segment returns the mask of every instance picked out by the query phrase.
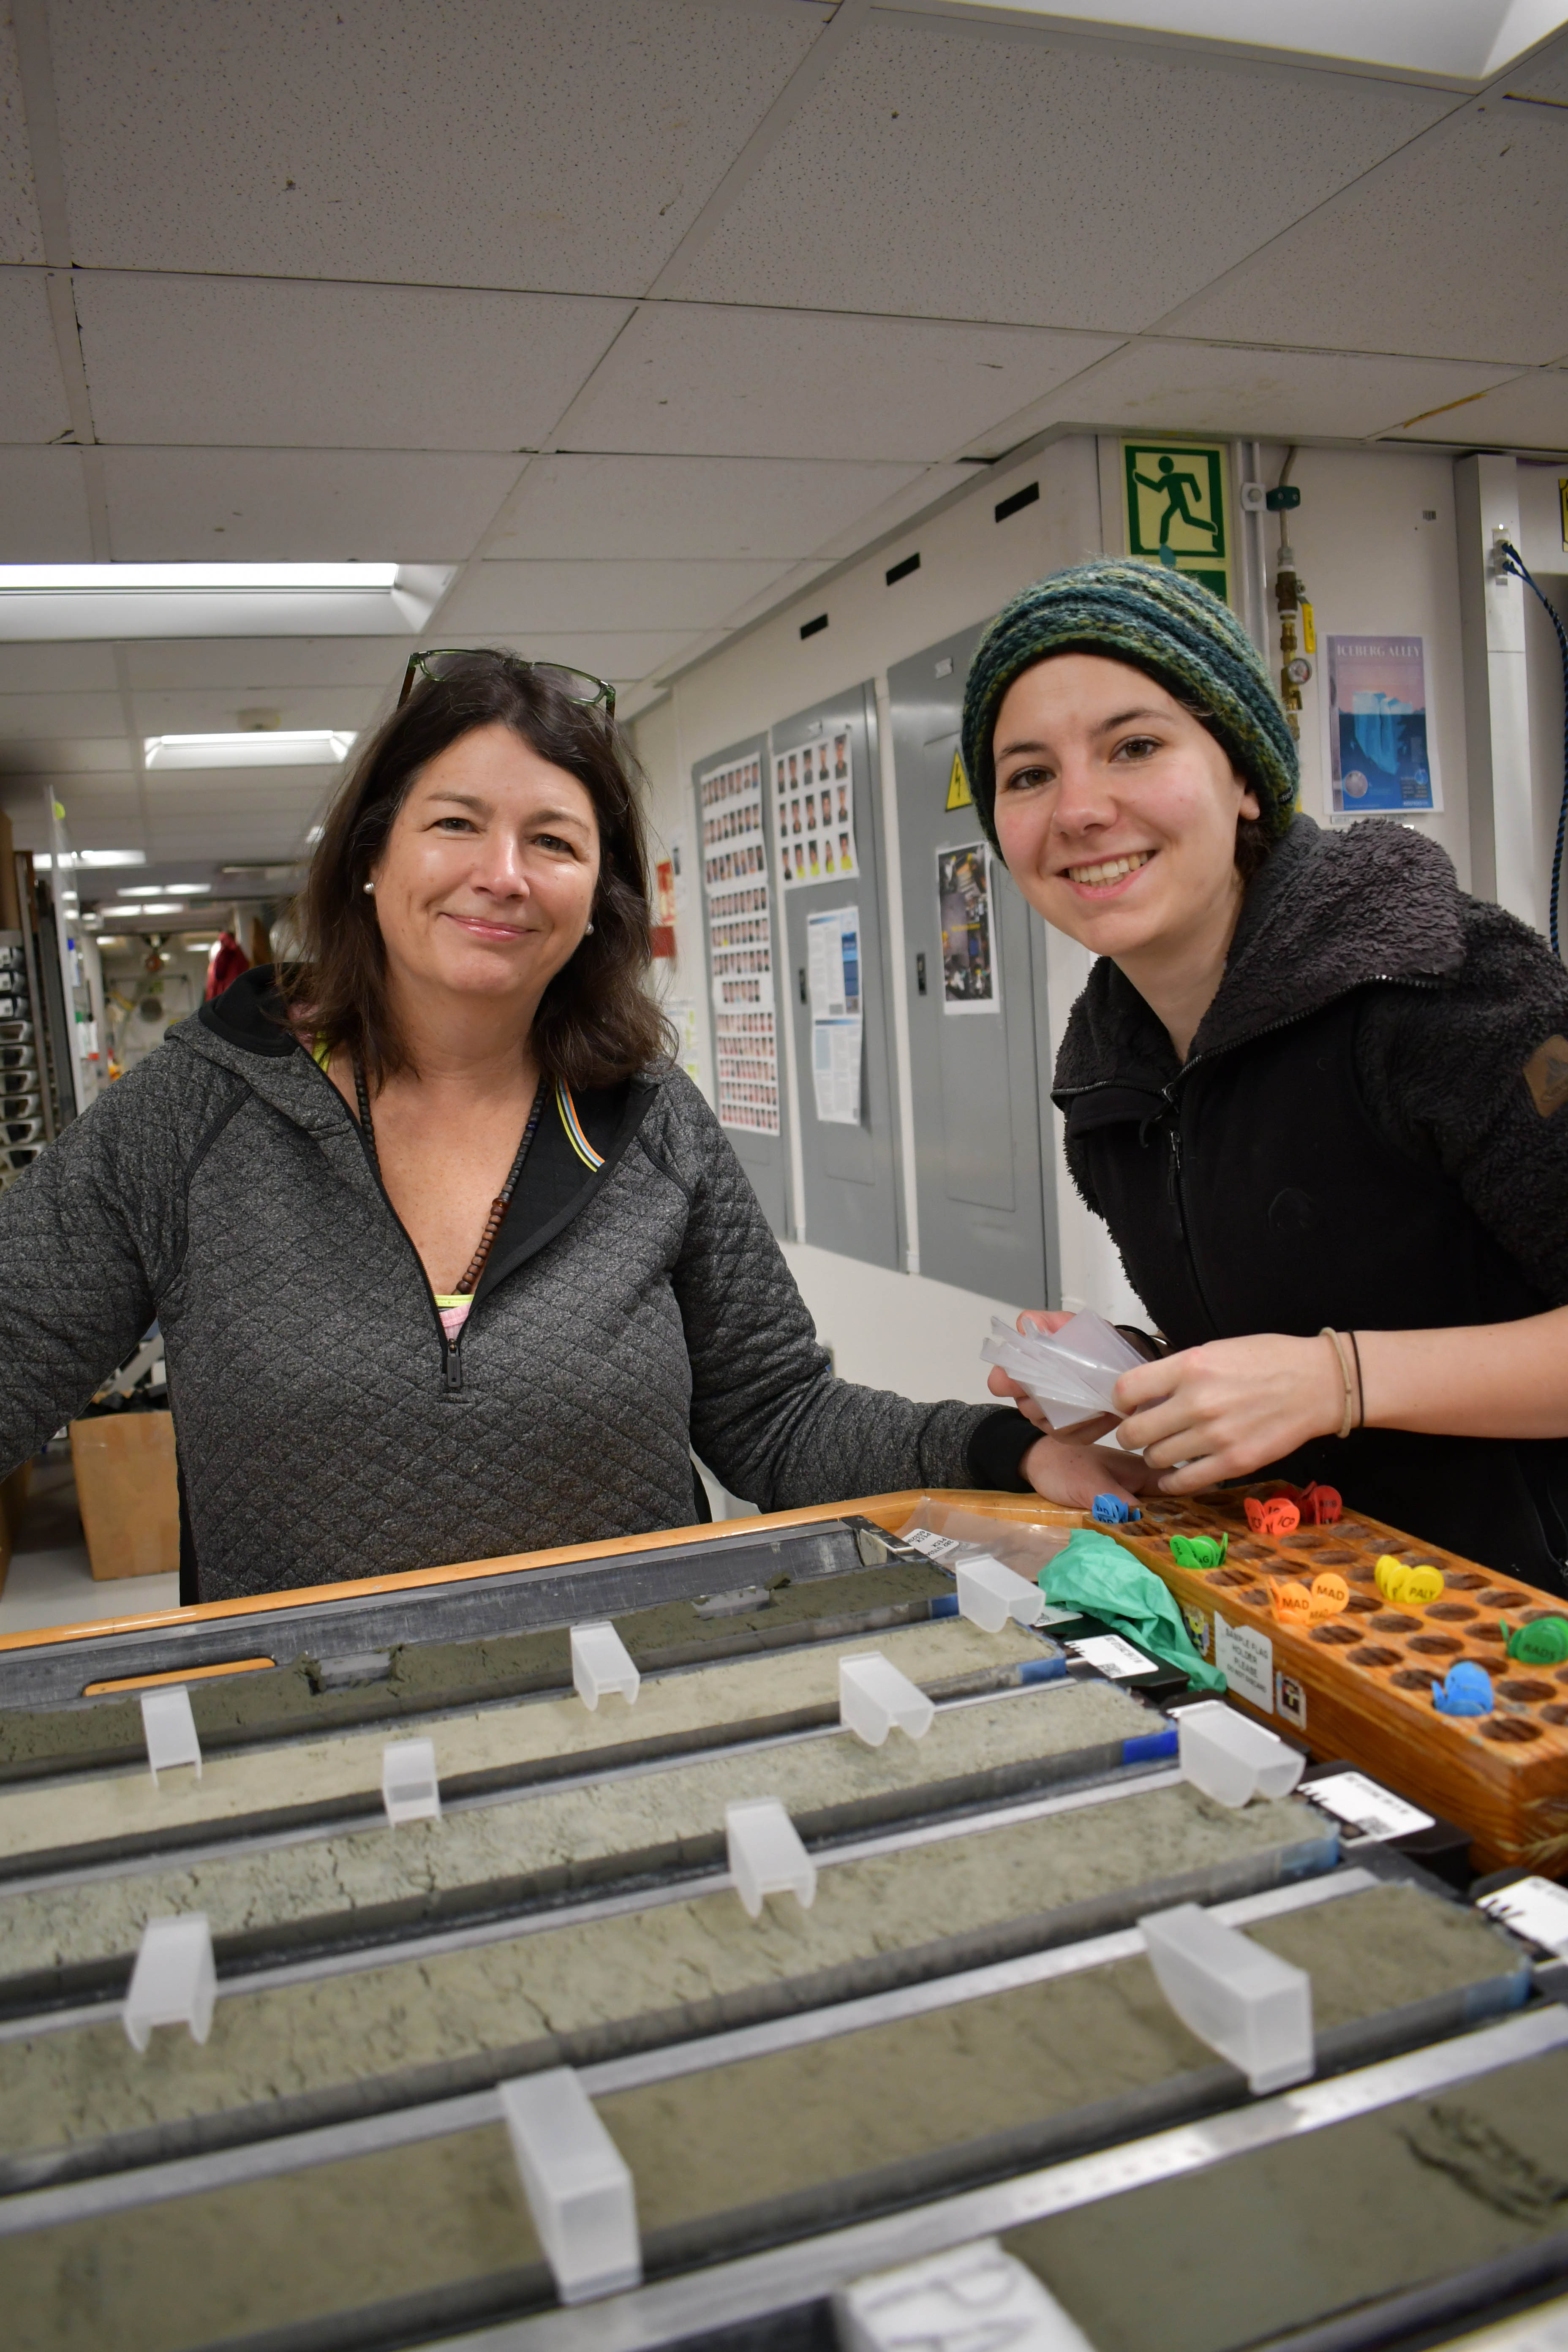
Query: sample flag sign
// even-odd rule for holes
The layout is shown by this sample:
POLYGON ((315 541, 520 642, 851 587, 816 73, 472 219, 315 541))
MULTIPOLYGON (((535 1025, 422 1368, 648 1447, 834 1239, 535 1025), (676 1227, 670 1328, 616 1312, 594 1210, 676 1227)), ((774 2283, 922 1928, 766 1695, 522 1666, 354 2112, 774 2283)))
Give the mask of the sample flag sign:
POLYGON ((1332 811, 1336 814, 1433 812, 1442 807, 1429 747, 1424 668, 1424 641, 1418 636, 1358 637, 1332 635, 1328 638, 1329 742, 1332 811))
POLYGON ((1128 442, 1122 443, 1128 554, 1155 561, 1192 576, 1226 602, 1231 602, 1230 579, 1231 556, 1226 495, 1227 449, 1225 445, 1128 442))

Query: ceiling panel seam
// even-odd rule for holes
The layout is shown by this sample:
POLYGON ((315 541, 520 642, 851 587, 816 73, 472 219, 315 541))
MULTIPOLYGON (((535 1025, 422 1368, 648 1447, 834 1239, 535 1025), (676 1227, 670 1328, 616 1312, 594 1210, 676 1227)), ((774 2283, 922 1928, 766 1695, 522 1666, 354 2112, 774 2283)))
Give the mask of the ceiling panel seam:
MULTIPOLYGON (((310 287, 345 290, 477 293, 577 302, 626 301, 629 315, 595 364, 601 366, 642 305, 661 310, 748 313, 773 318, 821 318, 880 324, 987 329, 1098 341, 1112 335, 1124 343, 1174 343, 1219 350, 1267 350, 1290 354, 1433 361, 1459 357, 1468 364, 1534 369, 1562 366, 1568 353, 1527 362, 1505 352, 1476 355, 1407 351, 1385 344, 1311 343, 1265 335, 1214 334, 1179 327, 1182 313, 1208 299, 1236 273, 1247 269, 1277 242, 1316 217, 1320 205, 1298 215, 1269 241, 1253 249, 1150 324, 1135 328, 1110 320, 1085 324, 1056 321, 1049 317, 1022 320, 973 313, 900 310, 706 296, 697 299, 679 295, 616 297, 567 295, 552 289, 416 285, 363 278, 281 278, 248 272, 231 277, 222 273, 115 268, 100 272, 74 268, 73 279, 95 275, 310 287)), ((497 455, 493 444, 449 443, 374 444, 379 455, 497 455)), ((0 276, 41 276, 53 303, 62 299, 56 289, 65 274, 31 264, 0 264, 0 276)), ((367 445, 356 444, 203 444, 199 446, 295 447, 302 445, 327 452, 358 452, 367 445)), ((109 440, 103 446, 181 449, 194 445, 182 440, 163 442, 139 437, 121 444, 109 440)), ((564 446, 559 440, 544 440, 504 452, 528 456, 555 454, 564 446)), ((647 453, 572 444, 572 455, 635 456, 647 453)), ((72 427, 79 437, 100 438, 89 416, 72 427)), ((1353 194, 1359 183, 1353 180, 1322 202, 1328 205, 1353 194)), ((592 369, 562 413, 564 417, 592 378, 592 369)), ((1396 159, 1400 150, 1379 161, 1362 179, 1396 159)), ((74 309, 70 320, 70 341, 77 341, 74 309)), ((1441 122, 1431 125, 1417 139, 1443 127, 1441 122)), ((33 446, 8 443, 0 432, 0 446, 33 446)))
POLYGON ((869 20, 871 0, 843 0, 720 180, 718 185, 647 288, 648 296, 658 299, 678 288, 682 276, 761 168, 805 104, 819 89, 847 47, 869 20))

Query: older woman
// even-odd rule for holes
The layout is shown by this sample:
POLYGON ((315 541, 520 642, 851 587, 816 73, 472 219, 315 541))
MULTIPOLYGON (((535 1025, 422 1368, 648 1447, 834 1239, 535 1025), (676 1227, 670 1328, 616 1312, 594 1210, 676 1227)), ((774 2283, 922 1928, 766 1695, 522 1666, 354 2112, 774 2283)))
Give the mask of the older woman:
MULTIPOLYGON (((981 817, 1028 903, 1100 958, 1068 1022, 1055 1076, 1070 1169, 1089 1205, 1104 1218, 1165 1344, 1161 1359, 1121 1378, 1118 1443, 1137 1455, 1136 1478, 1176 1494, 1257 1473, 1333 1483, 1357 1507, 1561 1595, 1568 1586, 1568 976, 1541 938, 1499 908, 1466 896, 1440 848, 1395 823, 1364 823, 1335 835, 1296 812, 1296 749, 1260 658, 1229 609, 1175 571, 1106 559, 1053 574, 1012 600, 978 647, 966 688, 963 747, 981 817)), ((1083 1449, 1031 1457, 1030 1475, 1046 1493, 1076 1491, 1083 1449)))
POLYGON ((642 823, 607 685, 498 652, 416 656, 401 705, 361 755, 325 826, 303 898, 303 957, 292 969, 249 971, 100 1100, 0 1199, 0 1465, 7 1471, 81 1406, 156 1315, 163 1332, 187 1521, 183 1594, 213 1600, 689 1523, 694 1510, 691 1444, 734 1492, 775 1508, 920 1483, 1023 1486, 1018 1465, 1042 1447, 1017 1412, 954 1403, 923 1405, 837 1381, 752 1192, 705 1102, 662 1051, 659 1016, 641 986, 648 949, 642 823))

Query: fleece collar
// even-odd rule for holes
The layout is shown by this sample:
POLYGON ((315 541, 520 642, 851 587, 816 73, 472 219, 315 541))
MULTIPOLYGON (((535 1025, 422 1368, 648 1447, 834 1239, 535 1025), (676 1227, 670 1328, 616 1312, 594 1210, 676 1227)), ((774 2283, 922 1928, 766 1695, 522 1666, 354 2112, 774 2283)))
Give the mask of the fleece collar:
MULTIPOLYGON (((657 1078, 637 1079, 548 1099, 529 1156, 476 1292, 476 1303, 574 1222, 605 1184, 637 1134, 659 1091, 657 1078)), ((332 1083, 279 1021, 271 968, 253 969, 171 1033, 174 1040, 240 1076, 255 1094, 315 1139, 338 1175, 358 1190, 384 1198, 353 1115, 332 1083)))
MULTIPOLYGON (((1325 831, 1303 814, 1270 855, 1248 887, 1220 986, 1194 1039, 1187 1067, 1313 1013, 1356 988, 1376 982, 1433 983, 1453 975, 1463 961, 1462 900, 1449 859, 1436 844, 1396 823, 1369 819, 1340 833, 1325 831)), ((1100 960, 1071 1016, 1057 1066, 1054 1097, 1061 1107, 1086 1089, 1106 1087, 1161 1095, 1180 1072, 1168 1034, 1134 987, 1108 958, 1100 960)))

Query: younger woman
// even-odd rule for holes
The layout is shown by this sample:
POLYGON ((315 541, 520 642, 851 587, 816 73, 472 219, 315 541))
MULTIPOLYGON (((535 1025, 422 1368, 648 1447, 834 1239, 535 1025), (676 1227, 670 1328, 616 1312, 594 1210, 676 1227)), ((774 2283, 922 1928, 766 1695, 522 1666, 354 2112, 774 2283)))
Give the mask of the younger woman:
MULTIPOLYGON (((1176 571, 1108 558, 1054 574, 1012 600, 978 648, 966 689, 963 751, 981 818, 1032 907, 1100 958, 1068 1023, 1054 1086, 1074 1181, 1110 1229, 1165 1350, 1118 1385, 1119 1438, 1166 1493, 1258 1475, 1331 1482, 1355 1507, 1559 1594, 1568 1588, 1568 975, 1535 933, 1495 905, 1466 896, 1437 845, 1393 821, 1327 832, 1296 811, 1296 750, 1260 657, 1229 609, 1176 571)), ((1035 1454, 1034 1482, 1076 1500, 1083 1451, 1063 1447, 1058 1475, 1035 1454)))

